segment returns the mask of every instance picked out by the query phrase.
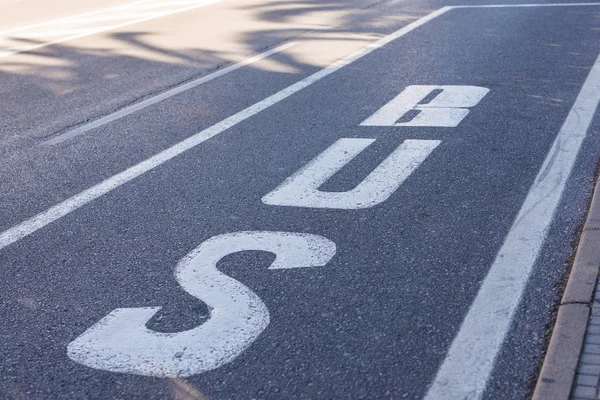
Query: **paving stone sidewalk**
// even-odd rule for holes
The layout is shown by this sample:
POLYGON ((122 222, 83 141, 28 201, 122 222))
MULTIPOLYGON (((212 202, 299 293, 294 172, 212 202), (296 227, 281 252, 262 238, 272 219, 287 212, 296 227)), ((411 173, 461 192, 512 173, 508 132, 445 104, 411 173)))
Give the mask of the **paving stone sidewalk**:
POLYGON ((600 399, 600 291, 597 284, 596 286, 593 305, 588 324, 585 336, 584 346, 578 364, 578 371, 574 383, 571 399, 576 400, 600 399))

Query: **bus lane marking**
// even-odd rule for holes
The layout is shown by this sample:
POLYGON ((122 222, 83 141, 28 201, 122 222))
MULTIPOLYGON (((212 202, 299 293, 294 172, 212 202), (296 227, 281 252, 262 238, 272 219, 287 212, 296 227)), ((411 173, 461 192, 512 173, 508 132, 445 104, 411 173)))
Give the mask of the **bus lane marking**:
POLYGON ((447 85, 443 86, 427 85, 413 85, 407 87, 397 96, 364 121, 361 126, 395 126, 418 127, 456 127, 469 113, 471 108, 478 104, 489 91, 487 88, 474 86, 463 86, 447 85), (418 113, 407 122, 396 122, 411 111, 418 113), (427 103, 420 103, 434 91, 438 92, 432 100, 427 103))
POLYGON ((326 192, 318 189, 323 184, 375 141, 375 139, 341 138, 296 173, 287 179, 278 187, 263 197, 262 202, 269 205, 339 209, 359 209, 372 207, 388 199, 441 142, 437 140, 405 140, 362 181, 354 189, 343 192, 326 192))
MULTIPOLYGON (((492 370, 494 361, 504 341, 532 268, 546 235, 567 180, 600 100, 600 56, 596 61, 539 172, 500 251, 480 289, 426 397, 427 400, 437 400, 461 398, 468 399, 481 398, 492 370)), ((297 92, 444 13, 454 8, 468 8, 468 6, 442 8, 351 55, 208 128, 108 179, 64 201, 0 234, 0 250, 72 212, 90 202, 262 111, 297 92)), ((538 7, 567 6, 567 4, 543 4, 537 5, 497 5, 494 7, 538 7)))
POLYGON ((270 323, 268 308, 255 293, 240 282, 224 274, 217 269, 217 263, 227 255, 243 251, 264 251, 273 253, 277 256, 268 269, 286 269, 325 266, 336 253, 336 245, 331 241, 321 236, 303 233, 246 231, 220 235, 210 238, 186 256, 178 264, 175 273, 179 285, 191 295, 206 303, 209 310, 209 319, 197 327, 183 332, 169 333, 156 332, 146 328, 146 324, 162 307, 120 308, 114 310, 68 345, 67 352, 70 359, 87 367, 119 373, 126 373, 159 377, 186 377, 214 369, 232 361, 257 339, 270 323))

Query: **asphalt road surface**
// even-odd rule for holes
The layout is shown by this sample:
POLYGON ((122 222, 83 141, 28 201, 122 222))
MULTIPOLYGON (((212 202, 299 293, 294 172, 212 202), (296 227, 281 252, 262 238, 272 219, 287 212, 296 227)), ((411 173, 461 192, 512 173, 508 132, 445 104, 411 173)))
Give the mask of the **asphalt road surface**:
POLYGON ((600 3, 496 3, 491 1, 315 1, 223 0, 79 2, 0 1, 0 356, 0 398, 21 399, 527 399, 534 387, 583 217, 587 208, 600 155, 600 3))

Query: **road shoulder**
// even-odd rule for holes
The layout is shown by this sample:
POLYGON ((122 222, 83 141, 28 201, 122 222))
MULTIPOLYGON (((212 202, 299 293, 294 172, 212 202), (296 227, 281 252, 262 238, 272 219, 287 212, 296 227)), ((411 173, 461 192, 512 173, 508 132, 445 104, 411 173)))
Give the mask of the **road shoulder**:
POLYGON ((596 185, 589 212, 583 229, 565 291, 558 309, 558 314, 548 349, 533 396, 534 400, 551 400, 568 399, 572 391, 577 398, 596 398, 600 379, 600 354, 595 354, 594 339, 600 336, 593 326, 600 321, 600 294, 596 288, 600 262, 600 190, 600 180, 596 185))

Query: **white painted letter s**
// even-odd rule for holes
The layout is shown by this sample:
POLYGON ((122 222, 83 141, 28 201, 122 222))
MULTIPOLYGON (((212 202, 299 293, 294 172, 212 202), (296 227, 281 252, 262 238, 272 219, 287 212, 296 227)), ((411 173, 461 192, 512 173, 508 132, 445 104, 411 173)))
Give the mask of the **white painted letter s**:
POLYGON ((328 263, 336 252, 335 243, 319 235, 281 232, 257 232, 251 231, 220 235, 207 240, 180 261, 175 272, 179 284, 190 294, 205 302, 210 311, 209 320, 197 327, 186 331, 174 333, 162 333, 149 330, 145 325, 161 307, 121 308, 114 310, 68 345, 68 356, 74 361, 92 368, 116 372, 162 377, 183 377, 197 374, 220 367, 236 358, 253 342, 270 323, 268 308, 255 293, 238 281, 220 272, 216 267, 217 262, 228 254, 248 250, 272 251, 277 257, 268 269, 277 269, 322 266, 328 263))

